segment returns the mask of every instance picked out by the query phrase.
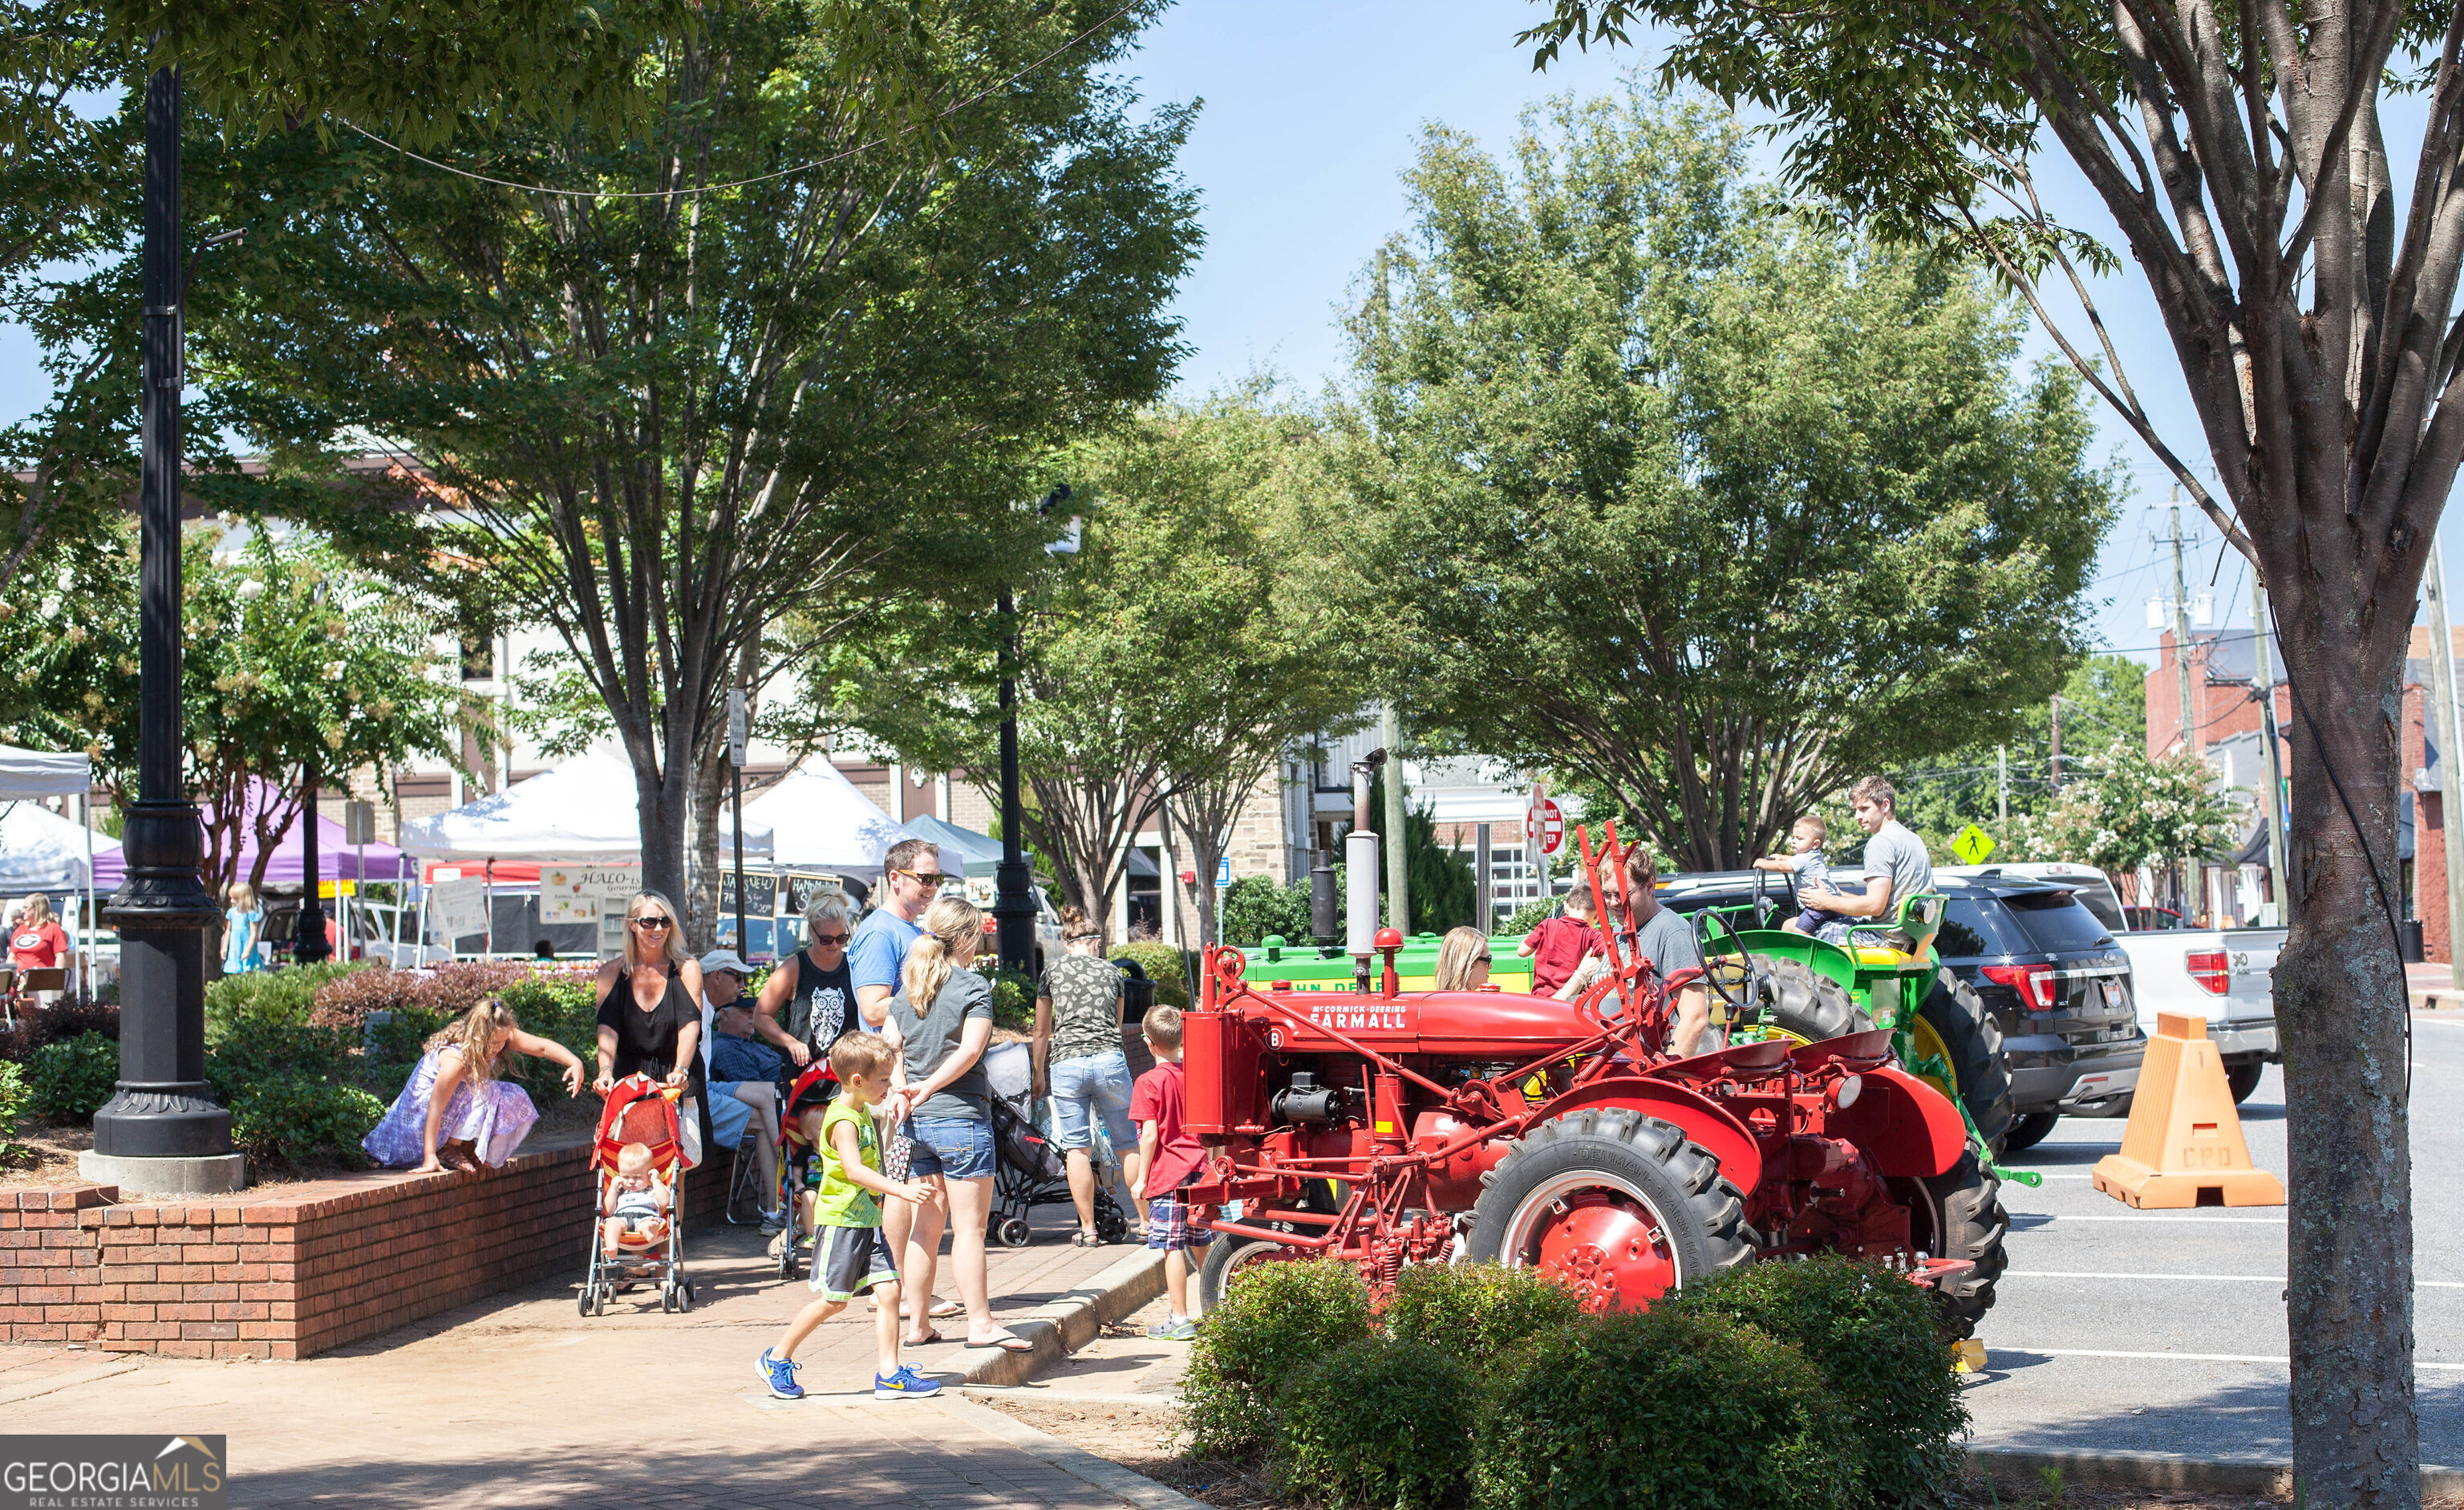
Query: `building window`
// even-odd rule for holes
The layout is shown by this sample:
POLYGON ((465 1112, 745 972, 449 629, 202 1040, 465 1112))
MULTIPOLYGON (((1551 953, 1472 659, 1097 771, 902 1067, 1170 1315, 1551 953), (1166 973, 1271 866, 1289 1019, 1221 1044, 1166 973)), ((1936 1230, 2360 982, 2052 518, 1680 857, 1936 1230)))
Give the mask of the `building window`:
POLYGON ((495 643, 492 636, 465 633, 460 638, 461 677, 465 682, 495 679, 495 643))

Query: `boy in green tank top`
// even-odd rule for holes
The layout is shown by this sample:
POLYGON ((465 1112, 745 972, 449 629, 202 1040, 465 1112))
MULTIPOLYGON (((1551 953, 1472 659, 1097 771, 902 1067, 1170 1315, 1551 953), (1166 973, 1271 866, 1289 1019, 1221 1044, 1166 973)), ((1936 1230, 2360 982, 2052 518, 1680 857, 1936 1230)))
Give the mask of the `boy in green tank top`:
POLYGON ((893 1255, 881 1231, 883 1195, 920 1205, 932 1192, 921 1181, 891 1181, 881 1171, 880 1144, 872 1108, 888 1091, 896 1049, 885 1038, 867 1032, 842 1035, 829 1050, 830 1066, 842 1088, 822 1119, 819 1144, 826 1152, 822 1182, 814 1196, 814 1234, 810 1288, 817 1293, 758 1361, 757 1368, 775 1398, 802 1398, 793 1352, 820 1324, 845 1310, 854 1297, 870 1292, 879 1303, 876 1314, 877 1370, 873 1382, 874 1399, 923 1398, 938 1393, 941 1386, 899 1362, 898 1277, 893 1255))

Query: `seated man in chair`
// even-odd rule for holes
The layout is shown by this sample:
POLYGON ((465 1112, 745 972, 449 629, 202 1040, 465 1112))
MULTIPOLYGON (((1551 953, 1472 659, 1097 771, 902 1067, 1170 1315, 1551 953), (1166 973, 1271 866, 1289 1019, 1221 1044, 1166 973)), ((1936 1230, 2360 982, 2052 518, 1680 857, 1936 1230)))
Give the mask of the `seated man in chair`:
MULTIPOLYGON (((1833 882, 1804 889, 1799 899, 1804 906, 1838 915, 1844 920, 1824 925, 1817 936, 1836 944, 1849 943, 1852 930, 1885 928, 1898 906, 1908 898, 1932 889, 1931 864, 1924 842, 1895 818, 1895 788, 1881 776, 1867 776, 1851 789, 1852 810, 1860 828, 1869 835, 1863 853, 1864 886, 1861 893, 1839 890, 1833 882)), ((1917 941, 1897 930, 1885 938, 1894 947, 1912 953, 1917 941)))

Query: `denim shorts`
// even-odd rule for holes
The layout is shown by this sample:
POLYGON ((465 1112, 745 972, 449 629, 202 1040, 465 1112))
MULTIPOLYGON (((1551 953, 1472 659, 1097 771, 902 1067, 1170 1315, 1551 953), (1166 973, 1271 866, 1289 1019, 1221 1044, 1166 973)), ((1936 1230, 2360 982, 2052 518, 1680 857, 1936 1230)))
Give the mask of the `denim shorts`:
POLYGON ((974 1119, 915 1119, 907 1124, 913 1143, 909 1165, 909 1177, 918 1179, 936 1174, 957 1181, 991 1177, 995 1169, 995 1147, 989 1121, 974 1119))
POLYGON ((1138 1142, 1128 1116, 1133 1086, 1125 1053, 1113 1052, 1058 1061, 1050 1066, 1049 1078, 1054 1103, 1053 1142, 1065 1151, 1091 1147, 1093 1118, 1101 1117, 1106 1137, 1116 1159, 1135 1149, 1138 1142))

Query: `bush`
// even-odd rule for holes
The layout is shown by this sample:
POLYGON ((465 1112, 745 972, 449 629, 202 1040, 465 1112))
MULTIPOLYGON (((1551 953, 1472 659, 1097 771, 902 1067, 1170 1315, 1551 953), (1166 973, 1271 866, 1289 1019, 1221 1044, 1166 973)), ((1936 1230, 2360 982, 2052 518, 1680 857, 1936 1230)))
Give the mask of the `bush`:
POLYGON ((320 1027, 360 1029, 371 1012, 418 1010, 449 1016, 459 1015, 489 995, 509 994, 538 977, 532 966, 521 962, 452 962, 429 971, 372 969, 331 980, 316 990, 313 1010, 302 1019, 320 1027))
POLYGON ((1181 951, 1172 945, 1144 941, 1114 945, 1108 954, 1111 959, 1134 961, 1155 987, 1155 1002, 1159 1005, 1170 1005, 1185 1010, 1192 1005, 1187 970, 1181 951))
POLYGON ((40 1046, 92 1033, 117 1040, 120 1029, 118 1005, 66 1000, 49 1009, 22 1012, 11 1026, 0 1029, 0 1059, 24 1064, 40 1046))
POLYGON ((1612 1314, 1536 1339, 1508 1361, 1479 1435, 1476 1473, 1484 1504, 1497 1510, 1723 1510, 1741 1505, 1769 1510, 1837 1510, 1856 1501, 1855 1450, 1819 1370, 1794 1346, 1716 1315, 1663 1306, 1646 1312, 1612 1314))
POLYGON ((224 976, 207 987, 205 996, 206 1034, 209 1046, 243 1020, 298 1025, 309 1020, 318 992, 329 983, 360 973, 376 973, 363 963, 327 963, 224 976))
POLYGON ((28 1105, 34 1116, 52 1124, 86 1121, 114 1095, 119 1072, 119 1045, 110 1037, 91 1033, 47 1044, 32 1053, 26 1067, 28 1105))
POLYGON ((1287 887, 1277 885, 1265 876, 1250 876, 1237 880, 1223 894, 1220 908, 1219 933, 1224 944, 1248 949, 1261 945, 1265 937, 1274 934, 1298 946, 1310 939, 1310 907, 1309 883, 1307 877, 1287 887))
MULTIPOLYGON (((499 994, 526 1031, 558 1042, 576 1055, 588 1070, 596 1051, 595 967, 588 969, 529 970, 523 978, 504 987, 499 994)), ((503 1061, 502 1074, 539 1099, 562 1096, 561 1068, 552 1059, 512 1055, 503 1061)))
POLYGON ((1558 897, 1540 897, 1524 903, 1497 930, 1498 936, 1525 936, 1554 913, 1561 902, 1558 897))
POLYGON ((1229 1457, 1248 1451, 1272 1438, 1276 1391, 1339 1348, 1372 1335, 1370 1292, 1352 1265, 1329 1261, 1260 1262, 1239 1272, 1193 1347, 1183 1382, 1183 1427, 1195 1454, 1229 1457))
POLYGON ((0 1163, 12 1164, 26 1162, 33 1151, 17 1138, 21 1118, 26 1114, 30 1095, 20 1066, 13 1062, 0 1061, 0 1163))
POLYGON ((1879 1266, 1832 1255, 1802 1262, 1749 1264, 1689 1286, 1665 1304, 1743 1322, 1798 1347, 1822 1374, 1858 1451, 1862 1491, 1878 1504, 1902 1505, 1925 1502, 1949 1477, 1960 1460, 1956 1442, 1969 1421, 1929 1292, 1879 1266))
POLYGON ((251 1088, 293 1077, 348 1084, 358 1083, 363 1067, 356 1034, 346 1030, 243 1019, 208 1050, 205 1075, 215 1095, 226 1106, 234 1106, 237 1098, 251 1088))
POLYGON ((384 1116, 385 1104, 361 1087, 296 1073, 253 1080, 239 1087, 229 1099, 233 1145, 253 1160, 295 1163, 334 1158, 354 1165, 366 1163, 360 1143, 384 1116))
POLYGON ((1337 1507, 1356 1505, 1413 1510, 1442 1505, 1466 1482, 1477 1397, 1457 1359, 1420 1343, 1373 1335, 1308 1364, 1280 1394, 1276 1420, 1275 1474, 1286 1491, 1337 1507))
POLYGON ((992 987, 994 1020, 997 1027, 1022 1032, 1032 1031, 1038 982, 1028 973, 985 962, 976 968, 988 979, 992 987))
POLYGON ((1404 1269, 1380 1319, 1393 1337, 1431 1347, 1484 1374, 1492 1363, 1534 1336, 1573 1324, 1581 1316, 1579 1299, 1571 1290, 1531 1269, 1484 1264, 1418 1264, 1404 1269))

